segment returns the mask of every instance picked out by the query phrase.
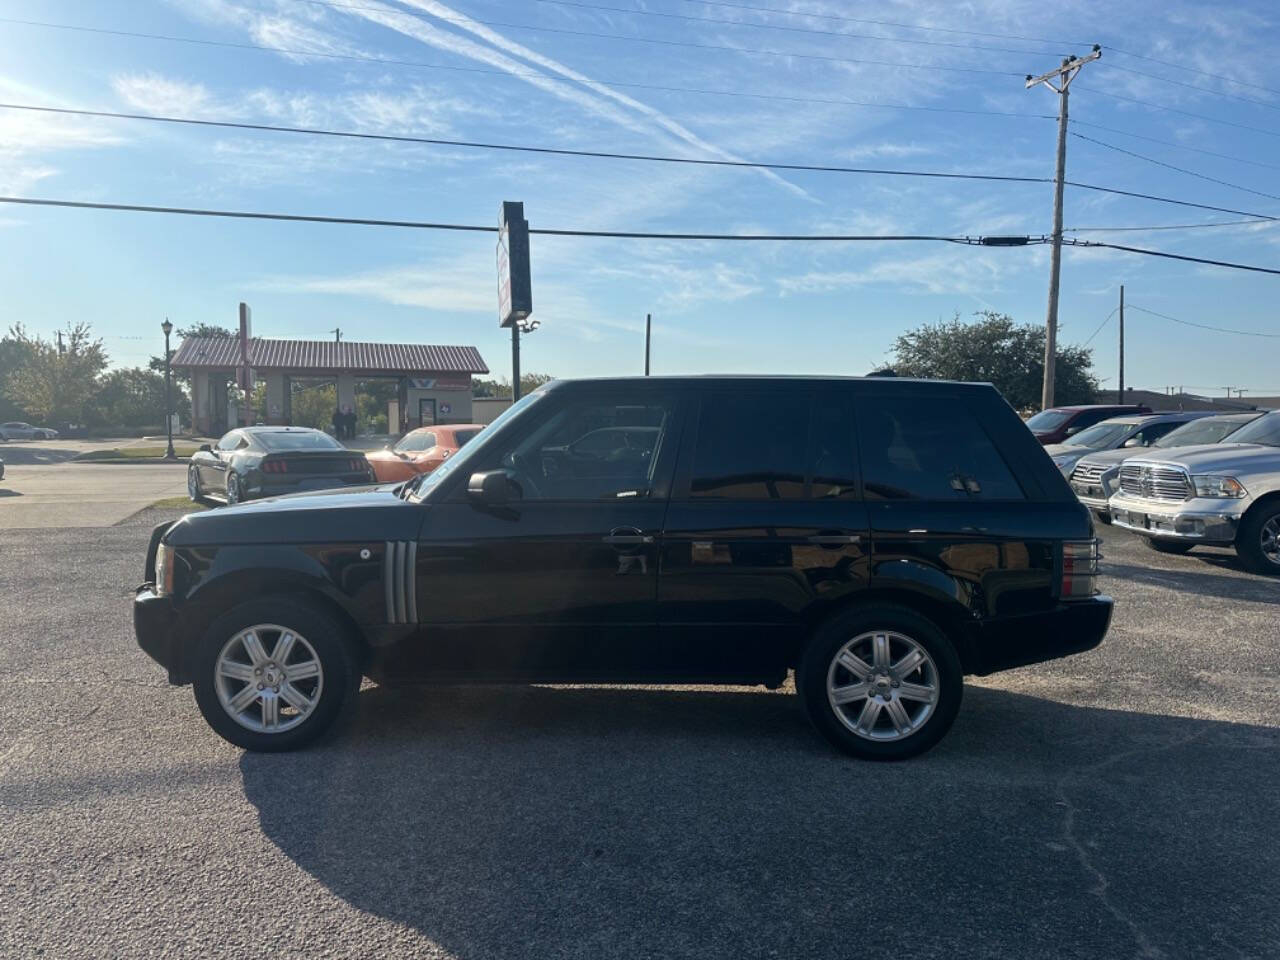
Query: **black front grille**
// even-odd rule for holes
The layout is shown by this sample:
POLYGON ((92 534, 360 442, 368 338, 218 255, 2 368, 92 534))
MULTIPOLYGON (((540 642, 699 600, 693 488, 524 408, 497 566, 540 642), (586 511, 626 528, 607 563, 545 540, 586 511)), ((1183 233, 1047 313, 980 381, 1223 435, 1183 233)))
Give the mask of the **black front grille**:
POLYGON ((1189 498, 1191 489, 1187 476, 1180 468, 1143 464, 1123 464, 1120 471, 1119 484, 1122 493, 1143 499, 1167 501, 1183 501, 1189 498))

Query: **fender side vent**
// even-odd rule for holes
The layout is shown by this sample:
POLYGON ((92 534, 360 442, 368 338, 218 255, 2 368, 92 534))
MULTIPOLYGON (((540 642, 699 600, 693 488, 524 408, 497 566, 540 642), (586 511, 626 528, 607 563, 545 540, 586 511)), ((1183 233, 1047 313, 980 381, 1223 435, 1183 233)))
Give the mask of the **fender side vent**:
POLYGON ((392 624, 408 624, 417 623, 418 617, 416 598, 416 541, 386 541, 383 564, 384 593, 386 609, 386 622, 392 624))

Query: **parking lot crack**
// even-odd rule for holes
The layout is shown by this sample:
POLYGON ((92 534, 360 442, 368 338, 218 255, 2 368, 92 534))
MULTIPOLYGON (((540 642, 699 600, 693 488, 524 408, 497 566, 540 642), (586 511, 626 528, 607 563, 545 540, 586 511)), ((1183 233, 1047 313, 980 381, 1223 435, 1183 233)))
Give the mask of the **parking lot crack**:
POLYGON ((1063 842, 1074 852, 1082 868, 1095 881, 1089 891, 1117 921, 1130 932, 1138 951, 1136 956, 1144 960, 1161 960, 1166 954, 1153 943, 1136 920, 1123 910, 1110 895, 1111 884, 1103 870, 1096 865, 1085 842, 1078 836, 1076 826, 1078 809, 1068 795, 1068 784, 1073 780, 1095 773, 1132 757, 1177 749, 1203 737, 1203 733, 1196 733, 1155 747, 1144 746, 1119 752, 1090 765, 1074 768, 1062 776, 1056 783, 1056 803, 1064 809, 1062 829, 1063 842))

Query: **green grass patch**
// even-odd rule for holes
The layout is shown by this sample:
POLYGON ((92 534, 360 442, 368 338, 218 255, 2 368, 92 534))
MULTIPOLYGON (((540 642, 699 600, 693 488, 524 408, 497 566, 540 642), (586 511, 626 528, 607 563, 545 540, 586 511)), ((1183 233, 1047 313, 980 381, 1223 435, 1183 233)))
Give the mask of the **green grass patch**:
POLYGON ((161 509, 186 509, 192 512, 202 511, 209 508, 204 504, 192 502, 187 496, 173 496, 156 501, 150 505, 152 508, 161 509))
MULTIPOLYGON (((166 448, 162 446, 143 446, 105 449, 83 452, 72 458, 77 461, 116 461, 159 460, 165 456, 166 448)), ((190 457, 199 448, 195 445, 183 445, 175 444, 175 452, 178 457, 190 457)))

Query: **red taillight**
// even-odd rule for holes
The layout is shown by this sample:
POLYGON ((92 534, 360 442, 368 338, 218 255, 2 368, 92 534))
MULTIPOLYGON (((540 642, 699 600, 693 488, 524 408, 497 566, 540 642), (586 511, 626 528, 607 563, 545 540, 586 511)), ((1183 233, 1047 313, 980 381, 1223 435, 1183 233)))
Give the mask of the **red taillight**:
POLYGON ((1060 595, 1063 599, 1090 597, 1096 593, 1096 580, 1098 569, 1098 540, 1088 540, 1086 541, 1068 541, 1063 543, 1062 575, 1060 595))
POLYGON ((269 473, 282 474, 288 472, 288 462, 285 460, 265 460, 262 465, 262 469, 264 473, 269 473))

